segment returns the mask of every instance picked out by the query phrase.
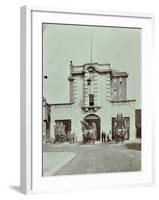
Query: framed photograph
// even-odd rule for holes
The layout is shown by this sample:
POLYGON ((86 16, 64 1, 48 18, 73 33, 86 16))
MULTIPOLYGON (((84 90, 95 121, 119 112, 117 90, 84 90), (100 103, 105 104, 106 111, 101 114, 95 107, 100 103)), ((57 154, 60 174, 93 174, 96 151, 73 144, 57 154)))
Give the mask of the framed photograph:
POLYGON ((98 11, 60 10, 34 7, 21 7, 21 14, 21 189, 22 193, 57 192, 94 189, 105 189, 109 187, 149 185, 153 183, 154 172, 153 167, 153 136, 154 132, 153 128, 152 95, 153 81, 152 74, 153 70, 152 59, 152 38, 153 16, 149 14, 123 13, 98 11))

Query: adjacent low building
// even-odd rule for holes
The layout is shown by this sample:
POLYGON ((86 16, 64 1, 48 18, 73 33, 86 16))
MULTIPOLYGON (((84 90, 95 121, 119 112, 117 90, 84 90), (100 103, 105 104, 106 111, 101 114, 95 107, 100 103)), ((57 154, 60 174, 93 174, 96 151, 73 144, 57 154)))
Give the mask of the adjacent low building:
POLYGON ((50 140, 54 140, 54 134, 53 127, 56 122, 61 122, 65 125, 66 133, 70 131, 74 131, 77 136, 78 140, 82 140, 81 120, 87 121, 90 125, 95 122, 97 129, 97 140, 100 140, 102 130, 107 133, 110 131, 112 132, 112 136, 114 136, 114 126, 118 125, 123 126, 127 129, 126 139, 130 139, 132 140, 136 138, 135 115, 135 99, 127 99, 127 86, 128 72, 121 72, 111 69, 110 64, 87 63, 83 65, 76 66, 70 61, 70 75, 68 79, 70 86, 70 100, 68 103, 56 104, 50 104, 51 112, 51 127, 50 140))
POLYGON ((42 124, 43 130, 42 136, 43 138, 43 143, 50 142, 50 130, 51 114, 51 109, 49 104, 47 103, 46 98, 43 97, 43 103, 42 101, 43 105, 42 107, 43 109, 43 126, 42 124))
POLYGON ((136 124, 135 122, 136 128, 136 136, 137 138, 141 138, 142 136, 142 131, 141 126, 142 128, 141 123, 141 109, 137 109, 135 110, 135 114, 136 118, 135 116, 136 120, 135 118, 136 124))

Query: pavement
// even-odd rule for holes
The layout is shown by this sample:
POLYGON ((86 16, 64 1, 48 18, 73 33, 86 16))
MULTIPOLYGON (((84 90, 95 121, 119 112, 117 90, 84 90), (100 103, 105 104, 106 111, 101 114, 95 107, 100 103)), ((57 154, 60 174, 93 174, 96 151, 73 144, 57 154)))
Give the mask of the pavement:
POLYGON ((57 172, 63 167, 67 164, 74 158, 76 154, 72 152, 44 152, 43 155, 43 175, 46 176, 51 176, 55 174, 57 172))
POLYGON ((62 144, 44 144, 43 149, 43 156, 44 176, 59 175, 87 174, 99 173, 122 172, 126 172, 141 171, 141 151, 133 150, 127 148, 126 144, 120 144, 122 143, 114 144, 110 144, 106 143, 96 142, 96 145, 70 144, 66 143, 62 144))

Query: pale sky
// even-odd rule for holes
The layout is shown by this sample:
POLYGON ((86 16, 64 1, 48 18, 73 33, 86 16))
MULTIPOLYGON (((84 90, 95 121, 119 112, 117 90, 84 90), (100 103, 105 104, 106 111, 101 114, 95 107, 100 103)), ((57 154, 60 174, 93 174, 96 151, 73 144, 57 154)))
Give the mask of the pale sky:
POLYGON ((129 72, 127 91, 127 99, 136 99, 136 108, 141 108, 141 33, 141 29, 120 28, 104 27, 80 26, 72 25, 66 25, 44 24, 43 27, 43 73, 48 76, 48 79, 44 79, 43 88, 43 93, 46 98, 48 103, 64 103, 69 102, 69 82, 67 78, 69 76, 71 59, 74 65, 82 65, 86 63, 90 62, 91 56, 91 32, 92 34, 92 61, 97 62, 101 64, 106 63, 110 63, 112 69, 122 71, 129 72))

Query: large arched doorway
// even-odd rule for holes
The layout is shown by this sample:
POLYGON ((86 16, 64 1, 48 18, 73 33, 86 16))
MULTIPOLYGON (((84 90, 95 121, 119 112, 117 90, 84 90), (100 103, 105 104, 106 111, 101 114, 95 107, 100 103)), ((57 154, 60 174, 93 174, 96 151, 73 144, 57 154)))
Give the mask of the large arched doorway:
POLYGON ((85 118, 84 116, 84 120, 90 125, 92 125, 93 121, 96 125, 97 129, 97 140, 100 140, 100 119, 97 115, 91 114, 89 116, 88 114, 85 118))

